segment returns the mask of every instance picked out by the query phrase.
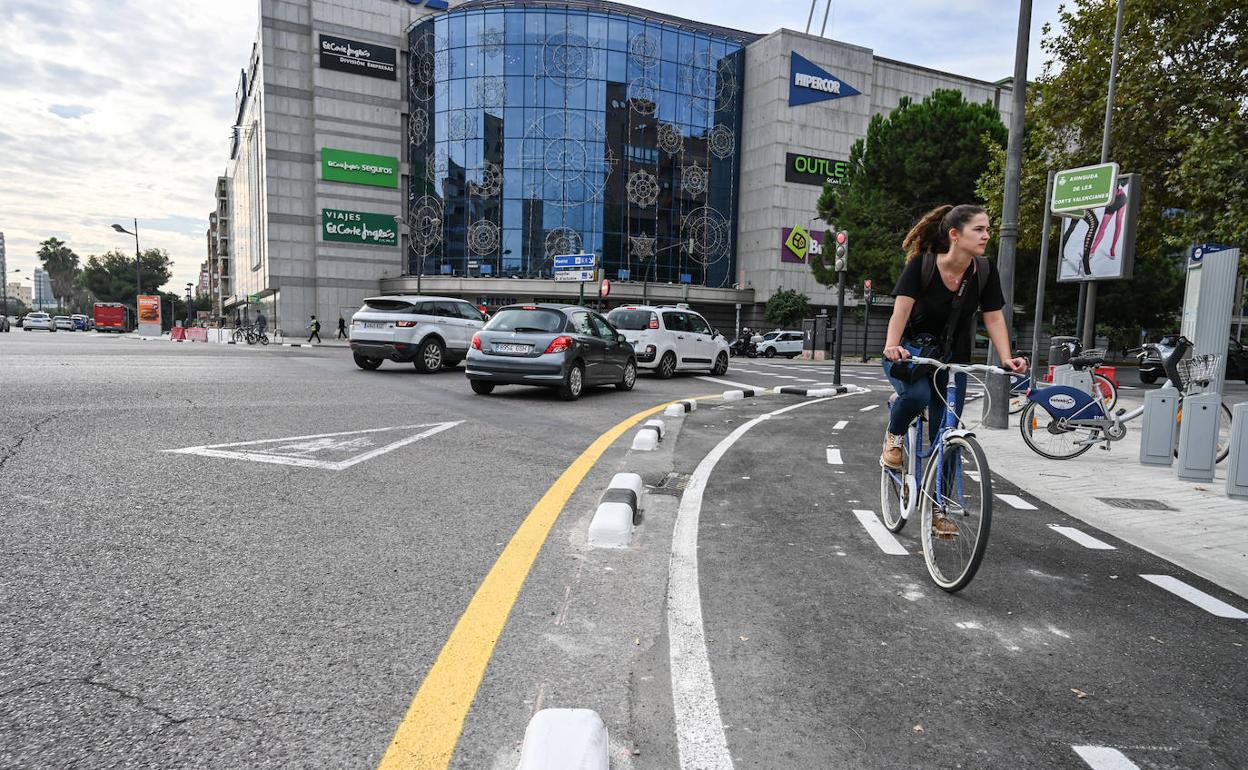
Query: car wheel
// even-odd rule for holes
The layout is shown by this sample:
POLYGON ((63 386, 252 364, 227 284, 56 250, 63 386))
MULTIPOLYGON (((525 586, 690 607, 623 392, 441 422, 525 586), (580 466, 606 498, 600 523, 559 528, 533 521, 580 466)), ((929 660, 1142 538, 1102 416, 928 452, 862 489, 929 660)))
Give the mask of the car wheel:
POLYGON ((721 352, 717 357, 715 365, 711 371, 712 375, 720 376, 726 373, 729 363, 727 354, 721 352))
POLYGON ((421 344, 413 363, 418 372, 426 374, 436 372, 442 368, 445 357, 445 351, 441 342, 435 338, 426 338, 421 344))
POLYGON ((675 354, 669 351, 663 355, 656 370, 656 376, 660 379, 669 379, 674 375, 676 367, 676 359, 675 354))
POLYGON ((490 382, 479 380, 470 380, 470 386, 474 393, 481 395, 489 395, 495 389, 495 384, 490 382))
POLYGON ((583 391, 584 383, 584 373, 582 365, 576 362, 568 371, 564 378, 563 382, 559 388, 559 394, 562 399, 568 401, 573 401, 578 399, 583 391))
POLYGON ((630 358, 626 363, 621 381, 615 384, 618 390, 625 391, 632 390, 635 384, 637 371, 635 362, 630 358))
POLYGON ((353 353, 353 357, 356 365, 365 370, 376 370, 382 363, 382 359, 376 359, 363 356, 358 353, 353 353))
POLYGON ((775 357, 776 353, 775 348, 768 348, 764 354, 766 358, 771 358, 775 357))

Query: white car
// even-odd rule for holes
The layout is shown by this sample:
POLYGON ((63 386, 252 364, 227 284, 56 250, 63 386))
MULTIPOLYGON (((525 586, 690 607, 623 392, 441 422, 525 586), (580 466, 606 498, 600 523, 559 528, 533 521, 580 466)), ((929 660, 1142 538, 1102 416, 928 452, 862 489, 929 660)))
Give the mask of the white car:
POLYGON ((54 322, 51 316, 45 312, 33 312, 27 314, 23 319, 22 327, 25 331, 29 331, 37 329, 53 332, 57 330, 54 322))
POLYGON ((727 370, 729 361, 729 342, 720 334, 711 328, 703 316, 683 305, 673 306, 630 305, 614 308, 607 316, 608 321, 627 338, 634 348, 639 368, 652 370, 658 378, 668 379, 677 371, 699 370, 722 376, 727 370))
POLYGON ((804 334, 800 331, 776 331, 765 334, 762 342, 757 345, 757 355, 770 358, 778 355, 792 358, 802 354, 804 334))
POLYGON ((353 315, 350 330, 350 345, 355 363, 362 369, 375 370, 386 360, 413 364, 419 372, 428 373, 455 366, 465 358, 474 334, 484 326, 486 318, 476 307, 463 299, 444 297, 405 295, 367 297, 362 308, 353 315))
POLYGON ((73 320, 68 316, 54 316, 53 321, 56 329, 61 330, 74 331, 74 327, 73 320))

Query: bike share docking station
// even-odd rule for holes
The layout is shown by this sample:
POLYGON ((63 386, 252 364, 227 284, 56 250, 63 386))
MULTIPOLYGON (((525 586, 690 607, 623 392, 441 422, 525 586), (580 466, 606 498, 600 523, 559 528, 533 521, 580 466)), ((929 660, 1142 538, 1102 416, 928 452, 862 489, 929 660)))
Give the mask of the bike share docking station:
MULTIPOLYGON (((1193 246, 1188 257, 1181 331, 1182 335, 1193 342, 1192 358, 1179 364, 1187 368, 1183 386, 1196 389, 1184 395, 1181 420, 1178 426, 1178 461, 1175 471, 1178 478, 1189 481, 1210 481, 1214 479, 1222 398, 1222 388, 1240 253, 1239 249, 1213 244, 1193 246)), ((1162 447, 1173 447, 1179 395, 1173 388, 1166 387, 1146 395, 1141 446, 1141 462, 1161 465, 1162 447)), ((1248 433, 1233 419, 1228 471, 1227 494, 1248 496, 1248 433)), ((1172 452, 1165 451, 1167 460, 1172 452)))

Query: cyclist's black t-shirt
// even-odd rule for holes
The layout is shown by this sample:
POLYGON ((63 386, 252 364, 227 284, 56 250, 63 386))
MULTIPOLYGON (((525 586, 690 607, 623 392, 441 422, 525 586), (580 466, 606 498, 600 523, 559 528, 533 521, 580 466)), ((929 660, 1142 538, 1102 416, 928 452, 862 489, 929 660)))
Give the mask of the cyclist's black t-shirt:
MULTIPOLYGON (((937 267, 925 291, 922 286, 922 259, 921 254, 908 261, 894 288, 893 296, 907 296, 916 299, 905 333, 907 338, 926 332, 939 338, 944 334, 956 292, 946 287, 937 267)), ((1004 298, 996 265, 989 261, 990 271, 982 295, 979 291, 979 279, 971 272, 960 310, 961 318, 954 331, 951 343, 952 348, 950 361, 954 363, 971 363, 972 333, 976 308, 984 312, 1001 310, 1004 306, 1004 298)), ((972 269, 977 263, 973 260, 972 269)))

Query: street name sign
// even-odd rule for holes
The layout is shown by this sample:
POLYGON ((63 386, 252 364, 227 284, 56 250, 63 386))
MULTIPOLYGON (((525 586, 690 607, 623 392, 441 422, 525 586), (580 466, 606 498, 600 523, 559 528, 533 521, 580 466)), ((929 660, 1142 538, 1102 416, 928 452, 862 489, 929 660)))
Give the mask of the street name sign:
POLYGON ((586 282, 595 280, 596 276, 596 270, 562 270, 555 272, 555 280, 565 282, 586 282))
POLYGON ((1105 207, 1114 201, 1116 193, 1116 184, 1119 168, 1117 163, 1111 162, 1059 171, 1055 176, 1054 185, 1050 208, 1054 214, 1079 214, 1088 209, 1105 207))

